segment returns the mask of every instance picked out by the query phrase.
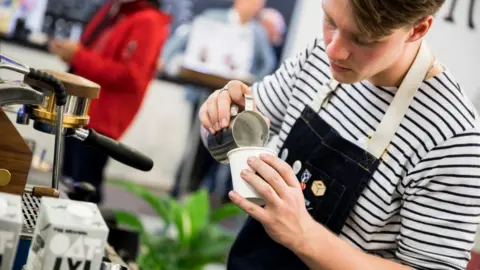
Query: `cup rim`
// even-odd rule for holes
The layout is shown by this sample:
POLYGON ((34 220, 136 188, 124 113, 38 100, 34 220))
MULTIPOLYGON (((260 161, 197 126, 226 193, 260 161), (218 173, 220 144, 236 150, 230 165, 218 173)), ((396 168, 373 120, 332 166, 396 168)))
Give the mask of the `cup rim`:
POLYGON ((271 153, 276 156, 278 154, 275 151, 269 148, 265 147, 252 146, 248 146, 246 147, 239 147, 231 150, 227 153, 227 157, 228 157, 232 154, 239 151, 248 150, 265 150, 271 153))

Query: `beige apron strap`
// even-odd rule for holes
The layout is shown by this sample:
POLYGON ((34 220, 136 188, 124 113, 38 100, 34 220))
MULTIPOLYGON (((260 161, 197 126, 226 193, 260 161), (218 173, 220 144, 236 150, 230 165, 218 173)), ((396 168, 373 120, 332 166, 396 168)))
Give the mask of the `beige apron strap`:
POLYGON ((367 142, 367 146, 366 150, 378 159, 382 156, 392 140, 412 102, 415 94, 423 82, 431 64, 431 55, 429 50, 425 41, 422 41, 420 49, 414 62, 402 83, 381 122, 374 133, 367 142))
POLYGON ((322 87, 314 99, 309 105, 315 112, 319 112, 323 104, 333 91, 335 91, 339 84, 339 82, 338 82, 333 79, 331 79, 328 83, 324 83, 322 87))

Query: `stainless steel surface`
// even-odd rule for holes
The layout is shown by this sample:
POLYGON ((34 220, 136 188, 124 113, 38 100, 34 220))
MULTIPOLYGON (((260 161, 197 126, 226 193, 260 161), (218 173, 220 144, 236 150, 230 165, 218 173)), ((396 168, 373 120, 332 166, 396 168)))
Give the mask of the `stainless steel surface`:
POLYGON ((52 183, 52 188, 57 189, 59 183, 62 164, 61 163, 61 159, 63 152, 63 120, 64 106, 57 106, 57 112, 56 131, 55 135, 54 158, 53 170, 52 183))
POLYGON ((15 60, 14 59, 3 54, 0 54, 0 69, 8 69, 14 71, 16 71, 23 74, 27 74, 30 72, 30 68, 27 66, 15 60))
POLYGON ((85 141, 89 135, 89 131, 84 129, 76 129, 74 135, 73 133, 73 137, 80 140, 81 141, 85 141))
POLYGON ((88 105, 90 101, 89 99, 81 97, 73 96, 69 95, 68 97, 67 95, 67 101, 65 105, 64 114, 68 115, 81 116, 85 115, 87 113, 88 105))
POLYGON ((6 81, 0 80, 0 106, 8 105, 23 104, 41 104, 43 101, 43 95, 42 93, 23 83, 18 81, 6 81))

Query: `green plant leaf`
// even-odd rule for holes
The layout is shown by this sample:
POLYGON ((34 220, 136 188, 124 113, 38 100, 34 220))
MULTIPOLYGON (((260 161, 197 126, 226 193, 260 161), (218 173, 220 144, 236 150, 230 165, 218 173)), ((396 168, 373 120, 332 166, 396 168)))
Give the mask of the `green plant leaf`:
POLYGON ((201 190, 192 194, 185 202, 185 208, 190 218, 191 224, 191 235, 196 236, 199 232, 203 230, 208 223, 209 219, 210 212, 209 199, 208 194, 206 190, 201 190))
POLYGON ((168 196, 164 197, 159 197, 150 192, 147 188, 127 181, 119 180, 109 180, 109 184, 113 185, 118 186, 135 195, 139 197, 148 203, 154 209, 156 213, 167 225, 172 222, 172 215, 169 209, 169 200, 168 196))
POLYGON ((116 220, 119 224, 126 225, 133 229, 138 231, 138 232, 143 234, 145 231, 143 225, 136 215, 133 214, 129 212, 121 210, 115 210, 115 216, 116 220))
POLYGON ((172 199, 169 204, 174 223, 178 234, 178 238, 180 242, 181 248, 187 248, 190 243, 192 235, 192 226, 191 219, 189 213, 185 207, 172 199))
POLYGON ((210 263, 225 263, 227 258, 228 252, 230 249, 234 240, 233 236, 228 239, 218 239, 214 241, 205 241, 201 248, 192 249, 188 254, 188 255, 183 257, 179 260, 179 264, 182 268, 189 269, 193 268, 197 266, 203 266, 210 263))
POLYGON ((232 203, 227 203, 214 210, 210 218, 210 222, 215 223, 216 223, 228 218, 241 215, 244 214, 243 210, 236 205, 232 203))
POLYGON ((142 243, 148 246, 150 246, 149 238, 150 238, 148 234, 145 230, 142 223, 141 222, 136 215, 133 214, 129 212, 121 210, 115 210, 115 217, 117 222, 122 225, 126 225, 130 228, 139 232, 140 238, 142 243))
POLYGON ((180 261, 181 264, 188 268, 198 264, 214 263, 224 263, 228 253, 235 239, 235 234, 224 229, 220 226, 215 224, 209 224, 203 231, 193 238, 191 248, 188 257, 183 257, 180 261))

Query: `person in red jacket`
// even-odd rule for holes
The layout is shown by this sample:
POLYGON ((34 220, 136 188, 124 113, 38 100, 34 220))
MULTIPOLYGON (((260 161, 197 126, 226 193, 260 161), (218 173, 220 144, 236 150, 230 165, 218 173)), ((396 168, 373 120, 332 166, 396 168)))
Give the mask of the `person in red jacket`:
MULTIPOLYGON (((70 72, 95 82, 102 86, 99 98, 91 102, 89 113, 90 121, 89 126, 102 134, 118 140, 131 124, 142 104, 147 88, 155 73, 158 58, 163 45, 169 34, 170 16, 160 11, 160 4, 155 0, 113 0, 107 2, 98 12, 87 26, 79 43, 68 40, 54 40, 49 43, 49 50, 70 65, 70 72)), ((90 147, 83 145, 76 140, 67 138, 65 142, 65 152, 63 162, 63 174, 77 182, 87 182, 93 185, 97 190, 91 201, 98 203, 102 201, 102 191, 103 173, 108 157, 103 153, 90 147)))

